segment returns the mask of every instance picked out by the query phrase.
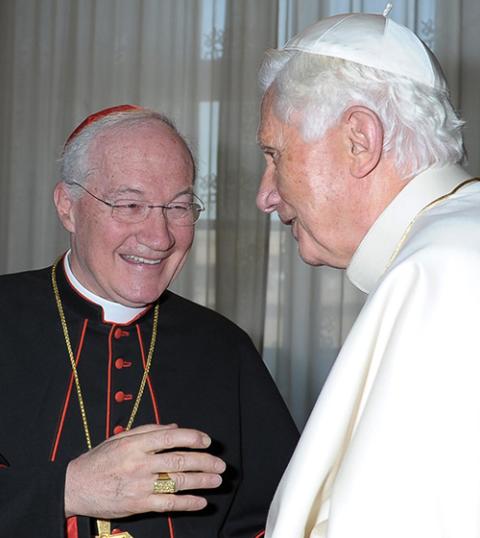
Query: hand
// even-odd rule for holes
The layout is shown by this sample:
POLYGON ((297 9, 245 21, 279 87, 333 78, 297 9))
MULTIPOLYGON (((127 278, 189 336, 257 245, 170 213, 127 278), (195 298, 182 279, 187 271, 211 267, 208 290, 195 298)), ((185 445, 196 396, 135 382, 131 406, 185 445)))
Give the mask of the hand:
POLYGON ((67 467, 65 487, 65 516, 82 515, 104 519, 119 518, 138 513, 200 510, 207 505, 205 498, 193 495, 153 494, 153 484, 159 472, 167 472, 176 483, 177 491, 211 488, 217 488, 222 482, 220 474, 227 468, 222 460, 205 452, 183 451, 178 448, 205 449, 211 444, 211 439, 205 434, 197 430, 180 428, 176 425, 147 425, 138 427, 110 438, 88 452, 71 461, 67 467))

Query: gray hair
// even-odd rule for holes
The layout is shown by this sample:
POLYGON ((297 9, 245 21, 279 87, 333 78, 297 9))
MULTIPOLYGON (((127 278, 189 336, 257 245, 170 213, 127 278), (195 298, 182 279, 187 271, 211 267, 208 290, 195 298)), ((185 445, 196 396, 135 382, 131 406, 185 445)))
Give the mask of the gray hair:
POLYGON ((366 106, 378 115, 384 127, 384 152, 392 152, 398 173, 405 177, 410 177, 433 165, 439 166, 465 161, 462 131, 463 122, 457 115, 446 91, 437 90, 403 77, 342 59, 295 51, 269 50, 264 60, 259 76, 261 86, 264 92, 273 85, 275 111, 283 122, 290 122, 293 112, 301 112, 300 130, 306 142, 321 138, 329 128, 333 126, 344 111, 354 104, 366 106))
POLYGON ((167 126, 178 136, 183 143, 192 161, 193 171, 192 183, 195 179, 196 167, 192 151, 186 140, 178 131, 171 119, 150 109, 140 108, 136 110, 114 112, 99 119, 84 127, 79 133, 68 140, 59 159, 60 167, 60 178, 66 185, 72 197, 78 200, 85 192, 75 184, 86 185, 91 171, 90 154, 90 149, 96 137, 110 130, 139 126, 158 121, 167 126))

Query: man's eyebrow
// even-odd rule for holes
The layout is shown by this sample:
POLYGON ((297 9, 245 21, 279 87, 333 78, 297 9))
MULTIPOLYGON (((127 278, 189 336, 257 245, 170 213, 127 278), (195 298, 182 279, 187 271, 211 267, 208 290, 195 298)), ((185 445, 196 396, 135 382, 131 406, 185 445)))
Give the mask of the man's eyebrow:
POLYGON ((272 147, 262 142, 262 141, 257 135, 256 142, 258 146, 259 146, 261 150, 265 152, 268 151, 276 151, 275 148, 272 147))
POLYGON ((265 153, 273 153, 277 152, 276 148, 272 147, 268 145, 262 144, 260 143, 259 145, 261 150, 265 153))
MULTIPOLYGON (((135 195, 142 196, 146 193, 142 190, 138 189, 128 186, 122 186, 117 189, 110 194, 115 195, 126 195, 124 194, 131 195, 129 194, 135 195)), ((193 189, 189 187, 173 195, 172 200, 176 198, 185 194, 193 194, 193 189)))
POLYGON ((172 199, 173 200, 185 194, 193 194, 193 189, 189 187, 175 194, 172 199))
POLYGON ((142 190, 131 187, 121 187, 117 189, 116 188, 115 192, 121 194, 127 193, 142 194, 142 190))
POLYGON ((268 148, 269 147, 265 145, 262 140, 260 131, 258 130, 257 129, 256 138, 256 144, 263 150, 264 148, 268 148))

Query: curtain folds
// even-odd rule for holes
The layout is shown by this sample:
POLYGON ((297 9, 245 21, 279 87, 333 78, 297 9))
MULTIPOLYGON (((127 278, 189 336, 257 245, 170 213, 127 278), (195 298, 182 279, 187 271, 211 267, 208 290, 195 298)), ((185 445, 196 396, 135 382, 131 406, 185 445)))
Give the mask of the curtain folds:
POLYGON ((5 0, 0 5, 2 79, 0 83, 2 126, 0 130, 0 145, 2 149, 0 237, 3 247, 0 263, 0 272, 9 272, 46 265, 67 247, 67 238, 57 221, 51 198, 52 189, 58 178, 56 162, 69 131, 89 113, 114 104, 137 103, 160 111, 171 117, 190 143, 198 161, 197 192, 206 202, 207 210, 196 227, 196 239, 187 264, 173 286, 176 291, 226 314, 248 331, 260 350, 262 345, 268 238, 268 220, 255 209, 255 191, 264 161, 255 141, 259 97, 256 74, 263 50, 275 45, 277 28, 277 0, 235 2, 227 0, 5 0))
MULTIPOLYGON (((365 296, 351 285, 342 272, 323 267, 315 268, 304 265, 298 257, 296 245, 289 231, 274 218, 271 223, 264 356, 298 425, 302 427, 310 412, 341 346, 365 300, 365 296)), ((390 16, 397 21, 410 27, 436 52, 444 68, 452 89, 453 100, 467 121, 466 144, 469 155, 469 169, 475 174, 480 174, 480 157, 478 149, 480 138, 480 37, 478 30, 480 19, 480 4, 475 0, 406 0, 395 2, 390 16)), ((280 46, 291 36, 322 17, 350 11, 382 13, 386 3, 382 0, 336 0, 324 1, 302 0, 280 0, 279 41, 280 46)))
POLYGON ((256 191, 264 160, 256 144, 256 133, 258 118, 259 94, 256 77, 261 58, 259 52, 275 45, 277 28, 276 0, 246 0, 242 2, 229 2, 227 12, 226 35, 223 59, 224 73, 221 86, 220 107, 218 192, 217 222, 216 307, 222 313, 234 320, 247 330, 260 350, 262 346, 265 305, 265 293, 268 256, 268 220, 255 207, 256 191))
MULTIPOLYGON (((226 314, 248 331, 263 355, 300 427, 304 423, 342 343, 365 298, 347 282, 341 271, 306 266, 298 257, 292 235, 276 218, 268 219, 255 208, 255 195, 264 160, 255 143, 259 103, 256 74, 265 49, 283 43, 292 35, 323 16, 352 10, 382 13, 386 0, 109 0, 1 0, 0 5, 0 191, 0 274, 47 265, 68 246, 67 237, 58 223, 50 196, 59 174, 56 162, 69 131, 90 112, 115 104, 136 103, 159 110, 172 118, 190 143, 199 163, 195 190, 206 203, 206 210, 196 228, 196 238, 188 261, 173 287, 177 292, 226 314)), ((471 172, 480 173, 480 33, 480 3, 476 0, 397 0, 390 16, 414 29, 436 51, 446 71, 456 105, 467 121, 466 140, 471 172)))

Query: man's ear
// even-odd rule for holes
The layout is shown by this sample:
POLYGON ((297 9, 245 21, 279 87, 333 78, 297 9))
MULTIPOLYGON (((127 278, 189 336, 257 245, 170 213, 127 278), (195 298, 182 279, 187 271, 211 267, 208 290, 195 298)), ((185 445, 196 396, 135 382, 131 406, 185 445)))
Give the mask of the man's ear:
POLYGON ((350 144, 350 172, 353 177, 362 178, 366 176, 375 169, 382 155, 384 133, 383 126, 377 114, 368 108, 363 106, 352 106, 345 112, 344 117, 350 144))
POLYGON ((55 187, 53 195, 54 201, 59 218, 65 229, 71 233, 75 233, 75 221, 73 209, 74 205, 74 201, 71 196, 64 182, 59 182, 55 187))

